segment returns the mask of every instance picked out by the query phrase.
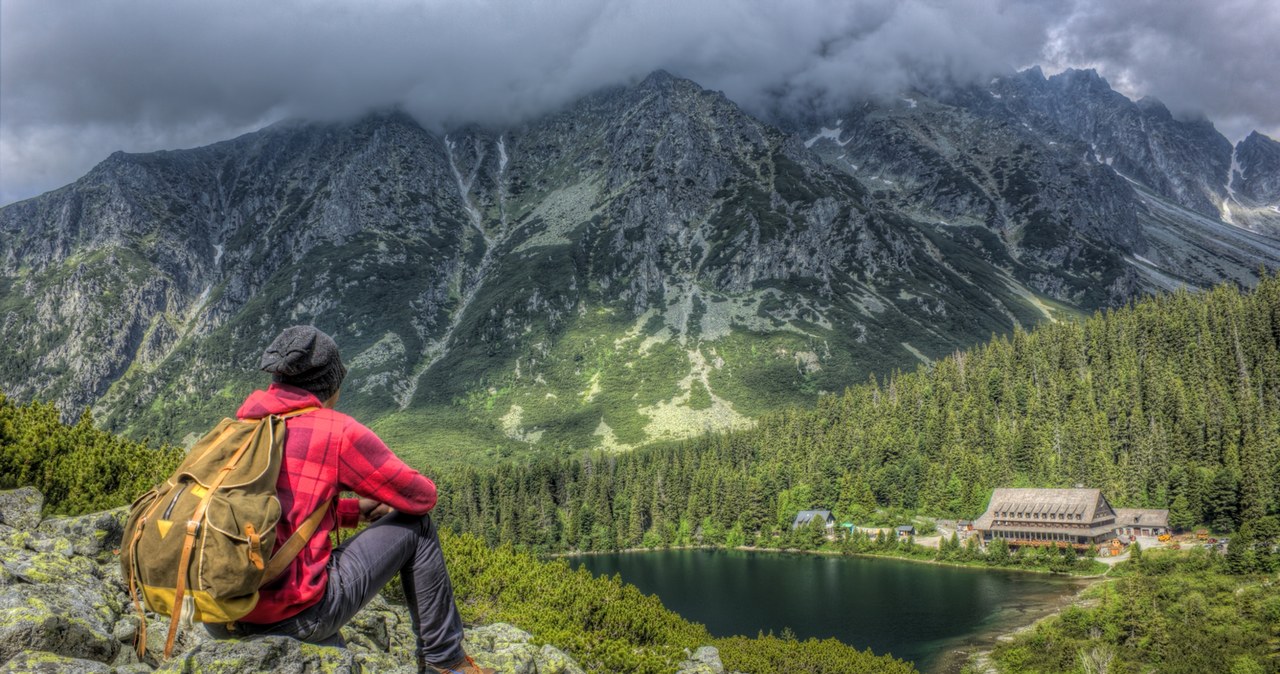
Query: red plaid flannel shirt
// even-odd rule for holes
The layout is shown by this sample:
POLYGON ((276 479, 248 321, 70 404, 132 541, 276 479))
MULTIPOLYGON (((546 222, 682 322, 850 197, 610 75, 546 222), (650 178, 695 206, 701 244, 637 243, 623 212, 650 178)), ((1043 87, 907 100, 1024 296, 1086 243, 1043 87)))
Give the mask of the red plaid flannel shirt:
MULTIPOLYGON (((282 544, 308 515, 324 504, 337 504, 322 520, 319 529, 279 579, 261 590, 258 606, 241 621, 252 623, 272 623, 292 616, 321 600, 327 581, 327 563, 331 554, 330 532, 336 527, 354 528, 359 522, 358 498, 337 498, 340 491, 350 491, 386 504, 399 511, 415 515, 426 514, 436 503, 435 483, 403 463, 373 432, 345 414, 327 408, 288 418, 283 460, 277 490, 283 513, 277 528, 276 547, 282 544)), ((251 393, 237 412, 237 418, 252 419, 321 405, 321 401, 303 389, 273 383, 267 390, 251 393)))

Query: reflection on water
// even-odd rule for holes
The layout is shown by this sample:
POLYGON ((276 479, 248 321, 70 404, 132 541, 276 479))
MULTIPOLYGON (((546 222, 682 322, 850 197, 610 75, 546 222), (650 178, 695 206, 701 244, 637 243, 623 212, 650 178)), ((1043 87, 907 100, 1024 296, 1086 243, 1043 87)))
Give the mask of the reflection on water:
POLYGON ((945 652, 988 645, 993 634, 1034 619, 1079 590, 1081 581, 1035 574, 922 564, 890 559, 711 550, 671 550, 586 556, 570 560, 600 576, 617 574, 646 593, 658 594, 666 606, 690 620, 703 623, 715 636, 777 634, 789 627, 800 639, 833 637, 854 646, 916 662, 922 672, 953 668, 956 657, 942 657, 945 652))

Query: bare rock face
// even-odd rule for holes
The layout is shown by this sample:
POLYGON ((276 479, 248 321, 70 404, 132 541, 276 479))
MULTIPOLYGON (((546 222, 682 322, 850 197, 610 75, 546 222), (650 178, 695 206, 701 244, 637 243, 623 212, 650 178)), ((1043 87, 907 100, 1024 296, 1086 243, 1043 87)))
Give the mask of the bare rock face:
POLYGON ((1069 70, 1045 79, 1037 68, 1011 78, 1005 78, 992 87, 1019 116, 1036 122, 1033 126, 1045 129, 1053 127, 1084 142, 1094 160, 1113 168, 1116 172, 1150 186, 1159 193, 1194 211, 1213 217, 1219 215, 1219 205, 1226 192, 1226 181, 1231 163, 1231 144, 1206 120, 1177 120, 1161 102, 1147 97, 1135 102, 1116 92, 1094 70, 1069 70))
POLYGON ((1035 292, 1076 306, 1105 305, 1139 293, 1212 285, 1226 278, 1248 286, 1257 276, 1231 260, 1242 251, 1254 265, 1271 266, 1280 225, 1280 212, 1256 200, 1251 189, 1280 178, 1280 168, 1266 161, 1270 140, 1256 133, 1233 152, 1229 142, 1205 120, 1179 120, 1155 99, 1133 101, 1118 93, 1093 71, 1069 70, 1047 79, 1036 67, 1015 75, 994 79, 986 86, 911 93, 900 99, 860 105, 835 119, 809 124, 806 143, 829 163, 876 189, 875 195, 935 226, 938 237, 970 245, 1035 292), (1249 185, 1240 177, 1241 159, 1257 168, 1249 185))
POLYGON ((1260 266, 1280 267, 1280 243, 1240 228, 1264 229, 1274 183, 1269 141, 1247 140, 1237 152, 1238 200, 1228 194, 1232 147, 1207 124, 1175 120, 1159 104, 1128 101, 1089 73, 1025 74, 978 89, 866 105, 796 134, 748 115, 722 95, 661 71, 634 85, 600 91, 557 113, 509 128, 430 131, 403 113, 386 113, 343 124, 282 123, 239 138, 193 150, 112 155, 74 184, 0 210, 0 391, 15 399, 54 401, 69 421, 90 408, 100 424, 133 436, 178 442, 206 430, 266 378, 254 371, 261 348, 289 324, 314 323, 335 337, 350 365, 342 406, 428 460, 457 461, 458 439, 501 456, 545 446, 618 449, 741 425, 778 405, 803 403, 893 368, 909 368, 1019 326, 1123 303, 1143 293, 1182 285, 1251 284, 1260 266), (450 432, 420 432, 423 417, 450 432), (1230 207, 1238 226, 1218 221, 1230 207))
POLYGON ((1269 210, 1280 220, 1280 143, 1255 131, 1235 146, 1234 161, 1231 179, 1231 196, 1243 206, 1269 210))

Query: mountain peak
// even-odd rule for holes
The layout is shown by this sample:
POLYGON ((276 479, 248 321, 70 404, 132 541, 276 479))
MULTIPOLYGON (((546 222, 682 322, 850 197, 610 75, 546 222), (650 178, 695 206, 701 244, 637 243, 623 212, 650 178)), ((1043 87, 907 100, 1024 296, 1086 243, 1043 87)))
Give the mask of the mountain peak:
POLYGON ((1254 129, 1241 143, 1256 144, 1277 144, 1278 141, 1254 129))
POLYGON ((652 72, 633 87, 637 91, 674 92, 679 91, 686 92, 701 92, 705 90, 699 84, 691 80, 677 76, 663 69, 659 69, 652 72))
POLYGON ((650 86, 670 83, 680 79, 673 75, 665 69, 658 69, 653 71, 641 81, 640 86, 650 86))
POLYGON ((1108 81, 1099 74, 1096 69, 1077 69, 1069 68, 1049 79, 1060 79, 1069 85, 1080 86, 1090 90, 1101 91, 1113 91, 1108 81))

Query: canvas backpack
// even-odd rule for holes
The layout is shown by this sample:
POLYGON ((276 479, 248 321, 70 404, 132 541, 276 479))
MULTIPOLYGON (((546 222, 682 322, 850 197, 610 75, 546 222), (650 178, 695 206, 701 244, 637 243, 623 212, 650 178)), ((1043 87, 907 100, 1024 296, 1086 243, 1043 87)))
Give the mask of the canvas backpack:
POLYGON ((126 521, 120 558, 124 578, 142 621, 137 642, 139 657, 146 653, 146 629, 143 602, 153 612, 171 617, 164 658, 170 657, 182 618, 210 623, 230 623, 248 614, 258 604, 258 589, 280 576, 317 529, 329 504, 322 504, 272 556, 282 507, 275 491, 282 461, 286 418, 318 409, 311 407, 286 414, 246 420, 225 419, 194 445, 172 476, 133 502, 126 521))

